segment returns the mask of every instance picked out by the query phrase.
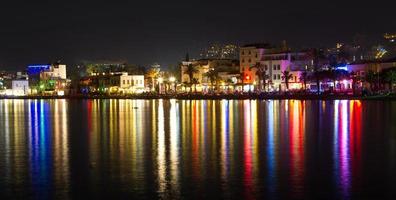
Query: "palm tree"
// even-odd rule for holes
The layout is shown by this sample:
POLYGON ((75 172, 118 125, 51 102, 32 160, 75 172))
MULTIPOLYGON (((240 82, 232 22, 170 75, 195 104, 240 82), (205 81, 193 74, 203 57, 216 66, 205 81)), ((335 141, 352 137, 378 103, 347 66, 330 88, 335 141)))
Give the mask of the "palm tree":
POLYGON ((153 90, 154 90, 155 80, 158 76, 159 75, 159 71, 156 69, 152 68, 148 70, 146 74, 146 75, 150 80, 150 89, 153 90))
POLYGON ((289 90, 289 80, 294 76, 287 70, 286 70, 282 72, 282 79, 286 80, 285 81, 285 83, 287 91, 289 90))
POLYGON ((305 71, 301 74, 300 79, 301 80, 303 81, 304 89, 305 91, 307 89, 306 85, 307 85, 308 78, 308 74, 307 71, 305 71))
POLYGON ((356 92, 356 82, 357 82, 359 78, 356 72, 352 71, 349 75, 350 79, 352 79, 352 87, 353 93, 355 96, 356 92))
POLYGON ((313 76, 316 82, 317 88, 317 93, 319 96, 320 92, 320 84, 321 76, 323 75, 321 72, 321 67, 322 63, 326 58, 324 54, 323 50, 319 49, 313 49, 309 52, 309 56, 312 60, 313 62, 313 76))
POLYGON ((257 69, 256 74, 259 78, 259 89, 265 91, 266 89, 266 82, 269 77, 268 76, 266 73, 266 69, 267 70, 265 66, 260 63, 256 63, 256 65, 252 66, 251 69, 254 68, 256 68, 257 69))
MULTIPOLYGON (((194 78, 194 74, 198 72, 199 70, 194 65, 190 63, 190 64, 187 65, 186 68, 185 72, 183 72, 189 76, 189 83, 191 86, 195 84, 197 84, 197 83, 193 83, 194 81, 193 82, 194 78)), ((195 81, 197 82, 197 80, 195 81)))
POLYGON ((196 85, 200 83, 199 82, 197 78, 193 78, 190 82, 191 85, 194 86, 194 91, 196 94, 197 89, 196 91, 196 85))
POLYGON ((389 81, 390 87, 390 88, 393 92, 393 84, 395 84, 396 82, 396 70, 391 70, 386 73, 386 78, 385 78, 388 83, 389 81))
POLYGON ((219 78, 218 73, 216 70, 212 69, 210 70, 206 73, 204 74, 209 80, 211 84, 211 88, 213 91, 213 84, 214 86, 213 82, 214 84, 215 82, 217 87, 217 82, 219 78))
POLYGON ((375 71, 370 70, 366 73, 365 78, 365 80, 368 84, 369 82, 371 92, 373 90, 373 86, 377 79, 377 73, 373 72, 375 71))

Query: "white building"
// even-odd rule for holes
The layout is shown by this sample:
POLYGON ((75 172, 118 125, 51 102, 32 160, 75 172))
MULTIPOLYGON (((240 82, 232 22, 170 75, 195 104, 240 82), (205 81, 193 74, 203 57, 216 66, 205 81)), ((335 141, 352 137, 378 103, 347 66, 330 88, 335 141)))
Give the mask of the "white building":
POLYGON ((48 70, 41 72, 40 77, 42 80, 53 79, 67 79, 66 70, 66 65, 62 64, 55 64, 50 66, 49 70, 48 70))
POLYGON ((109 89, 109 92, 114 93, 112 92, 133 93, 140 93, 144 92, 145 88, 144 83, 144 75, 128 75, 127 71, 122 73, 113 74, 106 76, 99 76, 99 85, 109 89))
POLYGON ((7 92, 8 94, 16 96, 24 96, 29 94, 29 84, 28 80, 24 79, 20 79, 22 80, 12 80, 12 90, 7 92))

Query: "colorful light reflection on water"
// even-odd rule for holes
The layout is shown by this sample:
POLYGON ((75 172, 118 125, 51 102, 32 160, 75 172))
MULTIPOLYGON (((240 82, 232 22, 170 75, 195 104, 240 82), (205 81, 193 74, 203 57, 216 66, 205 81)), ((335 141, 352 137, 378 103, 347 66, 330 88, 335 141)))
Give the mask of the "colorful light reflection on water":
POLYGON ((389 102, 333 101, 307 101, 289 100, 285 101, 233 100, 209 101, 191 100, 19 100, 0 100, 0 178, 0 192, 6 197, 34 197, 42 199, 78 197, 85 193, 92 197, 135 198, 160 198, 164 199, 187 198, 218 198, 251 199, 264 198, 275 199, 284 198, 307 199, 311 198, 330 199, 347 199, 373 195, 382 190, 382 197, 387 198, 395 195, 391 182, 396 178, 395 172, 396 130, 391 120, 396 118, 396 103, 389 102), (377 180, 376 186, 370 186, 373 179, 377 180), (380 130, 381 134, 375 134, 374 130, 380 130))

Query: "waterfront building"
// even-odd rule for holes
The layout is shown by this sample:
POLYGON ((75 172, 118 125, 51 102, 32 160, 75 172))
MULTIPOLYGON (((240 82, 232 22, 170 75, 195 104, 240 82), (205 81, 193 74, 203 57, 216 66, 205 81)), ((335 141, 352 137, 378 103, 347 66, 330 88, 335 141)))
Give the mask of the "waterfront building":
POLYGON ((6 92, 7 95, 20 96, 25 96, 29 94, 30 92, 29 83, 28 79, 15 79, 17 80, 12 80, 12 88, 6 92))
POLYGON ((57 62, 52 64, 47 64, 29 65, 26 70, 29 78, 29 84, 31 88, 31 94, 57 95, 62 96, 68 93, 68 87, 70 84, 70 80, 67 79, 67 74, 66 65, 57 62))
POLYGON ((239 61, 231 59, 198 59, 200 60, 187 61, 181 62, 181 82, 185 86, 181 89, 184 91, 191 90, 192 86, 197 92, 207 92, 210 88, 214 88, 220 85, 223 86, 220 88, 230 88, 234 89, 234 85, 238 82, 236 81, 239 77, 239 61), (213 70, 214 74, 212 77, 207 73, 213 70), (189 71, 192 71, 191 75, 194 80, 190 80, 190 75, 189 71))
POLYGON ((66 65, 62 64, 52 64, 54 65, 50 65, 49 69, 47 70, 42 71, 40 74, 40 78, 44 80, 49 79, 63 79, 63 80, 67 79, 66 70, 66 65))
POLYGON ((376 73, 383 72, 381 71, 393 68, 396 68, 396 57, 394 58, 382 60, 370 60, 355 62, 346 65, 342 68, 350 72, 354 72, 358 75, 363 78, 367 73, 367 72, 372 71, 376 73))
POLYGON ((256 80, 257 68, 254 67, 262 60, 266 50, 271 49, 274 47, 269 44, 265 43, 258 43, 256 44, 249 44, 244 46, 240 48, 240 71, 241 75, 240 80, 244 91, 253 90, 255 85, 257 84, 256 80))
POLYGON ((240 71, 242 75, 241 80, 244 91, 251 91, 259 88, 260 85, 267 85, 266 90, 273 91, 284 91, 286 88, 285 74, 286 70, 289 78, 289 89, 301 89, 302 85, 300 78, 302 72, 310 69, 312 65, 312 61, 309 57, 307 52, 293 52, 288 48, 284 42, 281 47, 274 47, 268 44, 258 44, 246 45, 240 49, 240 71))
POLYGON ((101 74, 85 77, 80 80, 81 89, 83 93, 95 92, 113 94, 115 93, 120 94, 130 94, 141 93, 145 91, 144 75, 130 75, 126 72, 118 72, 120 73, 115 73, 101 74))

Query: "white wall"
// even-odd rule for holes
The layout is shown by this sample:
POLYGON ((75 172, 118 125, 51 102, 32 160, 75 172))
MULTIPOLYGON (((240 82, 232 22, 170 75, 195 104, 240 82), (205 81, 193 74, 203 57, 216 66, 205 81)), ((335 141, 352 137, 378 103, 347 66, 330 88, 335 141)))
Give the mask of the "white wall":
POLYGON ((29 90, 29 84, 28 80, 12 80, 12 94, 16 96, 27 95, 29 90))

